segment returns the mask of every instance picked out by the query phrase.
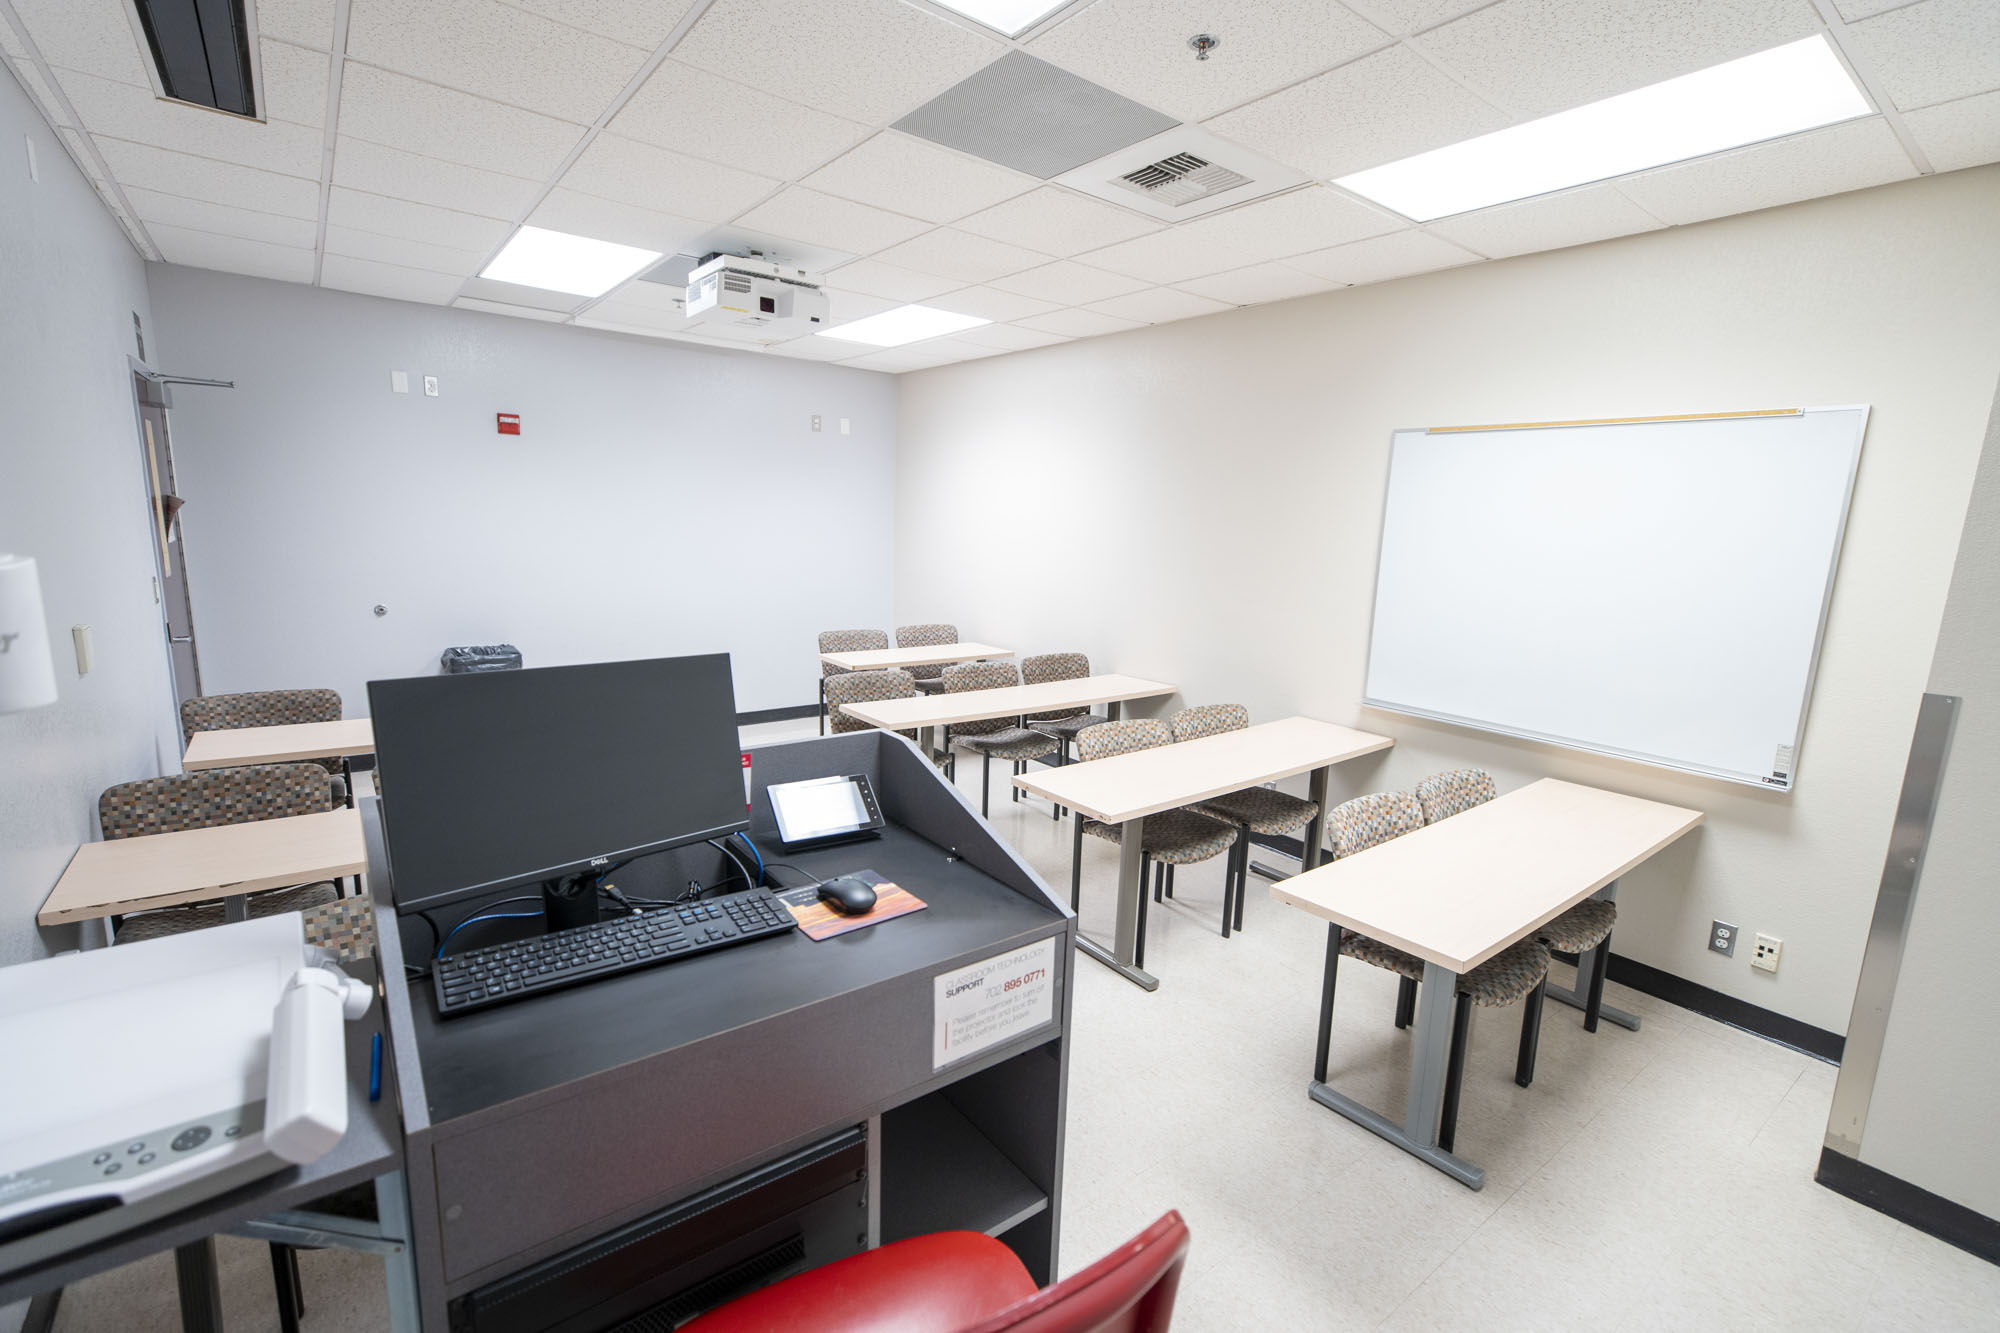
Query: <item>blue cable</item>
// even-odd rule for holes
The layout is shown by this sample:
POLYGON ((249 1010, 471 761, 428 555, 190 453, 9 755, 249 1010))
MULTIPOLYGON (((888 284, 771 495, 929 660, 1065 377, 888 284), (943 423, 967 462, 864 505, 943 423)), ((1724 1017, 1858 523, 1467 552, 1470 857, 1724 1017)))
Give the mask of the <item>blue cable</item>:
POLYGON ((742 840, 743 844, 750 850, 757 863, 760 885, 764 877, 764 863, 761 858, 761 854, 747 835, 739 830, 731 835, 742 840))
POLYGON ((440 941, 436 957, 440 959, 444 956, 445 945, 460 930, 476 921, 498 919, 536 918, 545 915, 540 911, 530 912, 498 913, 484 913, 469 917, 455 925, 440 941))

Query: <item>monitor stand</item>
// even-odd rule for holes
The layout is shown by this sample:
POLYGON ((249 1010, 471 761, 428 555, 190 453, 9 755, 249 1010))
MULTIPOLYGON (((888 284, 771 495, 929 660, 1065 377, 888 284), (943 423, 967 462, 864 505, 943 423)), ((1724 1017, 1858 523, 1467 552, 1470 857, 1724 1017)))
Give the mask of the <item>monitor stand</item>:
POLYGON ((599 900, 595 874, 584 874, 542 881, 542 891, 545 914, 545 931, 551 933, 596 923, 600 920, 599 900))

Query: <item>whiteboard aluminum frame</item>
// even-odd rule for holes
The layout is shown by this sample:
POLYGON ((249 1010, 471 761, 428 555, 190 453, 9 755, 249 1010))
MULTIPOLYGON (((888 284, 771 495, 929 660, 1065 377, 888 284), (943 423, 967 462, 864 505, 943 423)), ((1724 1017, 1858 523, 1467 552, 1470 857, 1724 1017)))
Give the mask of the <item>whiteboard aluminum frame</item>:
MULTIPOLYGON (((1822 591, 1796 731, 1791 744, 1791 769, 1782 782, 1772 776, 1712 768, 1684 761, 1410 706, 1375 698, 1364 681, 1363 707, 1444 723, 1469 729, 1728 781, 1767 791, 1789 793, 1795 789, 1813 694, 1862 453, 1871 414, 1869 404, 1842 404, 1796 408, 1785 415, 1830 412, 1860 412, 1862 426, 1850 453, 1841 508, 1822 591)), ((1420 430, 1426 436, 1445 432, 1551 430, 1618 425, 1640 426, 1690 418, 1733 419, 1767 416, 1771 413, 1746 411, 1738 413, 1690 413, 1623 419, 1593 419, 1561 422, 1504 424, 1471 428, 1415 427, 1392 428, 1377 538, 1376 581, 1370 604, 1370 628, 1365 648, 1367 661, 1371 663, 1381 571, 1382 549, 1386 534, 1397 435, 1420 430)))

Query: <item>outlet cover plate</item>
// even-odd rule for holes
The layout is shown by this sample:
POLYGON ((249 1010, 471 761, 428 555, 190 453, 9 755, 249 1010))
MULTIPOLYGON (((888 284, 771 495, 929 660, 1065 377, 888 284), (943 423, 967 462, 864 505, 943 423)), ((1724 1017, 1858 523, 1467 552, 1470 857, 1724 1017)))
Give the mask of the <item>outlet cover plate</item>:
POLYGON ((1755 946, 1751 962, 1754 968, 1774 973, 1778 970, 1782 948, 1782 939, 1758 933, 1755 937, 1755 946))
POLYGON ((1716 920, 1712 921, 1708 946, 1710 950, 1726 956, 1733 956, 1738 930, 1735 925, 1716 920))

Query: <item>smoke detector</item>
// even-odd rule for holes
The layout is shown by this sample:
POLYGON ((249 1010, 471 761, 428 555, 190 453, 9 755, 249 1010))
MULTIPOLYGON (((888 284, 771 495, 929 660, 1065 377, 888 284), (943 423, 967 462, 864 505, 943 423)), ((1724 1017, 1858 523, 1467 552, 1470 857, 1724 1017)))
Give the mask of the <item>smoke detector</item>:
POLYGON ((1307 180, 1307 175, 1251 152, 1196 126, 1180 125, 1055 177, 1054 182, 1168 222, 1182 221, 1296 187, 1307 180))

